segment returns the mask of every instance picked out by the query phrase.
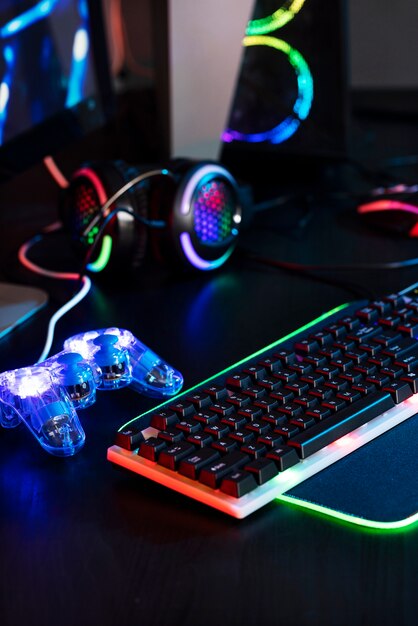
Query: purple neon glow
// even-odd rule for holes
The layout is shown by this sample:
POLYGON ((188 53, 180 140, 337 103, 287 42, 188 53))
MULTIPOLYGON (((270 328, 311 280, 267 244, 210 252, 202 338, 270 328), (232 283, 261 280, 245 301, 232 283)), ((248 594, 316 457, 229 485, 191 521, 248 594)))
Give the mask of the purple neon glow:
POLYGON ((220 257, 212 261, 205 260, 197 253, 191 241, 189 233, 183 232, 180 236, 180 241, 185 255, 189 262, 196 268, 205 271, 215 269, 221 266, 229 257, 232 254, 233 248, 232 246, 220 257))

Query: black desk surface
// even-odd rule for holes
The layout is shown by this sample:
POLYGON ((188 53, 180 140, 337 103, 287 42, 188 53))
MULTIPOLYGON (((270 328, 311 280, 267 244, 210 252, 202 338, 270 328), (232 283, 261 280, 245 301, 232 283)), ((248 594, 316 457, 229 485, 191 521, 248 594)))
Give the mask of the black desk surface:
MULTIPOLYGON (((117 472, 106 460, 106 450, 120 425, 149 407, 149 403, 129 389, 100 395, 95 406, 80 415, 88 438, 81 453, 68 460, 55 459, 44 453, 23 426, 13 431, 0 430, 0 623, 5 626, 24 624, 47 626, 51 624, 153 625, 250 624, 406 624, 416 624, 418 529, 390 536, 361 530, 276 502, 240 522, 138 477, 117 472)), ((346 289, 235 259, 221 271, 208 275, 187 276, 156 270, 141 274, 134 280, 115 280, 112 285, 97 281, 87 299, 58 323, 52 353, 58 352, 66 336, 84 330, 114 325, 127 328, 182 372, 189 387, 337 305, 354 298, 346 289)), ((417 257, 417 243, 369 231, 357 222, 348 203, 342 209, 329 199, 315 203, 315 210, 305 229, 283 231, 280 213, 261 218, 244 238, 246 246, 277 258, 306 263, 378 262, 417 257)), ((16 268, 15 275, 21 282, 43 285, 51 295, 51 305, 0 343, 0 370, 31 364, 42 350, 48 316, 70 295, 67 285, 40 279, 16 268)), ((417 269, 352 273, 343 277, 381 294, 396 291, 418 280, 417 269)), ((35 231, 31 219, 21 223, 13 212, 4 218, 6 227, 14 223, 8 250, 35 231)), ((27 215, 16 194, 10 205, 27 215)), ((51 185, 45 174, 39 174, 47 187, 51 185)))

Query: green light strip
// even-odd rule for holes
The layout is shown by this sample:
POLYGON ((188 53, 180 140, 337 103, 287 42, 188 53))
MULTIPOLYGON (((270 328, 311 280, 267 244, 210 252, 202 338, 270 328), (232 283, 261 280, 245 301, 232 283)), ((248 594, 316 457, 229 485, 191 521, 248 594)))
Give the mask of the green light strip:
POLYGON ((343 522, 347 522, 351 525, 356 525, 375 530, 392 531, 398 531, 408 529, 414 524, 418 523, 418 512, 404 519, 391 522, 382 522, 354 516, 303 500, 282 494, 275 499, 278 501, 283 502, 321 514, 330 517, 337 519, 343 522))
POLYGON ((264 18, 250 20, 247 25, 246 34, 251 36, 254 35, 265 34, 281 28, 295 17, 295 15, 302 9, 305 0, 288 0, 283 6, 272 14, 264 18))
POLYGON ((350 305, 346 303, 335 308, 328 312, 323 314, 317 318, 308 323, 278 340, 252 354, 231 365, 220 372, 186 390, 174 397, 167 400, 146 412, 130 420, 118 429, 118 432, 123 431, 128 425, 141 418, 151 413, 155 412, 160 408, 164 406, 169 402, 172 403, 184 395, 189 394, 218 377, 223 375, 230 370, 238 367, 247 361, 253 359, 262 354, 266 351, 274 348, 278 345, 290 339, 298 334, 307 330, 313 326, 323 321, 329 317, 339 312, 350 305))
POLYGON ((87 268, 89 271, 97 273, 103 270, 107 265, 109 261, 111 255, 112 247, 112 237, 109 235, 104 235, 103 239, 100 253, 97 259, 93 262, 88 264, 87 268))

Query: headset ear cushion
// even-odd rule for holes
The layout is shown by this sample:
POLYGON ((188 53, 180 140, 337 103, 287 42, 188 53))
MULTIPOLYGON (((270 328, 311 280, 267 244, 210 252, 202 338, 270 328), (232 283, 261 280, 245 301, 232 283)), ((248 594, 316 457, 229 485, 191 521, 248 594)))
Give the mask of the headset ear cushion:
MULTIPOLYGON (((69 187, 65 192, 61 210, 61 214, 64 225, 80 252, 85 255, 93 244, 97 233, 97 229, 92 231, 87 237, 83 235, 86 228, 99 213, 101 208, 109 198, 128 182, 138 175, 138 170, 121 161, 86 164, 74 173, 69 187)), ((125 213, 121 213, 114 217, 106 228, 106 234, 110 236, 112 251, 108 269, 124 267, 138 267, 142 262, 146 252, 147 236, 147 229, 125 213)), ((138 185, 126 191, 109 209, 113 210, 116 206, 125 208, 146 219, 148 210, 148 192, 145 185, 138 185)), ((100 255, 101 246, 97 245, 98 250, 95 254, 96 258, 100 255)), ((101 221, 96 228, 100 229, 101 221)))

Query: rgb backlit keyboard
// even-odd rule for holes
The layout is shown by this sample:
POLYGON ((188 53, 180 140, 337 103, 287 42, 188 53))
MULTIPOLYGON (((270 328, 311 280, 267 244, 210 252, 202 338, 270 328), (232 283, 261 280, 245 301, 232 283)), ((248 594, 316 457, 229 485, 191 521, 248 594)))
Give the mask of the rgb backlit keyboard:
POLYGON ((243 518, 290 489, 416 413, 418 408, 418 289, 414 287, 369 303, 356 303, 339 307, 198 385, 122 426, 117 433, 115 445, 108 449, 108 459, 114 463, 233 516, 243 518))

